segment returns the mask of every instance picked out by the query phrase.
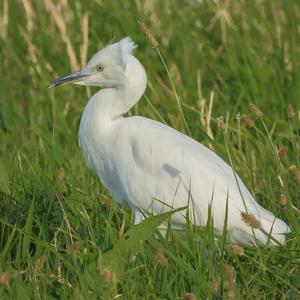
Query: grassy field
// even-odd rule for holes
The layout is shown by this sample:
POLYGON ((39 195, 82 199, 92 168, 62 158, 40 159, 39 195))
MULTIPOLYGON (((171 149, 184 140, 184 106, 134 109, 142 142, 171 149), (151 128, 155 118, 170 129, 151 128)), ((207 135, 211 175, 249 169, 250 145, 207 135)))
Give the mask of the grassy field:
POLYGON ((299 163, 300 131, 300 2, 295 0, 159 1, 109 1, 0 0, 0 299, 271 299, 300 299, 300 167, 299 163), (139 250, 134 259, 128 259, 117 278, 103 269, 103 254, 117 260, 110 251, 133 225, 133 217, 129 207, 117 206, 103 188, 95 174, 86 167, 77 142, 77 130, 81 114, 88 98, 95 90, 71 85, 48 91, 47 84, 58 76, 80 68, 96 50, 111 42, 128 35, 139 45, 135 53, 146 68, 149 80, 145 95, 129 114, 161 120, 207 145, 227 161, 231 158, 233 166, 243 179, 259 203, 287 222, 292 230, 285 246, 269 249, 258 247, 243 249, 224 243, 224 237, 215 239, 210 222, 202 230, 187 224, 184 237, 170 231, 168 239, 153 234, 142 244, 136 238, 129 241, 139 250), (165 60, 179 98, 177 99, 165 68, 156 50, 152 48, 137 24, 138 19, 144 21, 159 43, 159 50, 165 60), (259 107, 264 116, 257 118, 248 106, 252 103, 259 107))

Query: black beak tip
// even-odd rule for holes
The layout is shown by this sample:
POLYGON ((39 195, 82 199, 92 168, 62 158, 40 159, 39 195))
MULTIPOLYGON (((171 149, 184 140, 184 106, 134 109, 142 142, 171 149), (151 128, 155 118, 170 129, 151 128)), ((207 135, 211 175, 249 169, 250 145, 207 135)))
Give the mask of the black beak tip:
POLYGON ((49 83, 47 87, 49 88, 47 89, 50 89, 54 87, 56 85, 52 82, 50 83, 49 83))

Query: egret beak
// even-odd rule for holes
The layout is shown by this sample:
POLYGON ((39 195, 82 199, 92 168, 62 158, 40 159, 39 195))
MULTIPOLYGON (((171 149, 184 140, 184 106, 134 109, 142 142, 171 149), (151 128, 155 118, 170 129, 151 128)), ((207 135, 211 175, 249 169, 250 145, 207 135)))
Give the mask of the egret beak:
POLYGON ((80 84, 85 78, 89 76, 89 74, 85 73, 83 68, 83 70, 73 73, 74 74, 64 76, 53 81, 48 85, 48 88, 52 88, 57 86, 60 85, 70 83, 80 84))

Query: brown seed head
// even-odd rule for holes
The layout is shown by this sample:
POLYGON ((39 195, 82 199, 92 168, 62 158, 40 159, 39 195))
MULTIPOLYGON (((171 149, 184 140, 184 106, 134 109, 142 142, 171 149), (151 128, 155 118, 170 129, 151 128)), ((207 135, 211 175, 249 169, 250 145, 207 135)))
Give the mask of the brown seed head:
POLYGON ((227 284, 227 293, 228 299, 233 299, 234 297, 234 277, 235 271, 233 267, 233 266, 226 264, 225 263, 224 268, 225 277, 227 284))
POLYGON ((183 298, 185 300, 197 300, 196 295, 193 293, 186 293, 183 298))
POLYGON ((228 264, 225 264, 224 266, 224 270, 225 276, 227 281, 233 281, 233 277, 235 272, 234 267, 228 264))
POLYGON ((243 256, 245 255, 244 250, 241 246, 237 245, 232 245, 232 249, 234 253, 238 256, 243 256))
POLYGON ((74 243, 70 245, 67 249, 67 254, 71 255, 75 255, 81 252, 81 245, 79 241, 75 241, 74 243))
POLYGON ((158 43, 157 41, 145 24, 144 22, 140 21, 138 21, 138 24, 141 30, 145 35, 146 38, 152 46, 153 48, 157 48, 159 44, 158 43))
POLYGON ((249 106, 249 107, 251 111, 255 116, 257 118, 261 118, 263 116, 263 112, 254 104, 252 102, 249 106))
POLYGON ((111 270, 106 269, 102 271, 100 275, 102 279, 105 283, 110 283, 112 281, 112 277, 113 273, 112 274, 111 270))
POLYGON ((40 273, 44 264, 45 260, 45 256, 43 255, 40 257, 39 257, 35 265, 34 271, 36 272, 34 273, 40 273))
POLYGON ((254 126, 255 124, 253 120, 246 115, 244 113, 241 117, 241 118, 249 128, 255 127, 254 126))
POLYGON ((292 105, 290 104, 288 104, 287 113, 289 119, 293 119, 295 115, 295 111, 292 105))
POLYGON ((288 147, 283 145, 279 145, 277 149, 278 155, 280 159, 282 159, 286 157, 288 153, 288 147))
POLYGON ((299 185, 300 185, 300 171, 295 165, 291 165, 288 169, 291 173, 293 176, 294 181, 299 185))
POLYGON ((300 171, 295 165, 291 165, 288 169, 291 173, 293 176, 294 181, 299 185, 300 185, 300 171))
POLYGON ((216 295, 218 291, 218 284, 215 278, 213 278, 211 282, 211 290, 213 295, 216 295))
POLYGON ((109 269, 104 269, 101 273, 100 275, 103 281, 103 282, 107 283, 116 282, 116 273, 112 271, 109 269))
POLYGON ((61 167, 58 172, 58 176, 57 174, 59 180, 63 180, 65 177, 65 171, 63 167, 61 167))
POLYGON ((287 198, 285 194, 283 193, 282 192, 279 199, 279 203, 281 207, 282 207, 286 206, 287 202, 287 198))
POLYGON ((258 292, 256 288, 252 288, 251 291, 251 293, 253 297, 257 297, 258 296, 258 292))
POLYGON ((157 249, 155 256, 155 259, 161 267, 165 267, 167 265, 168 261, 168 259, 166 258, 164 253, 162 249, 157 249))
POLYGON ((217 122, 218 128, 222 130, 223 131, 227 130, 226 129, 226 125, 224 121, 224 118, 225 117, 221 116, 217 118, 217 122))
POLYGON ((259 220, 257 220, 257 219, 253 214, 249 214, 245 212, 241 212, 241 217, 244 223, 248 224, 247 225, 252 227, 256 229, 259 228, 260 228, 261 224, 259 220))
POLYGON ((3 272, 5 273, 0 274, 0 286, 4 287, 8 287, 9 283, 9 276, 7 272, 3 272))
POLYGON ((105 283, 109 283, 110 281, 110 271, 108 270, 104 270, 100 275, 102 279, 105 283))

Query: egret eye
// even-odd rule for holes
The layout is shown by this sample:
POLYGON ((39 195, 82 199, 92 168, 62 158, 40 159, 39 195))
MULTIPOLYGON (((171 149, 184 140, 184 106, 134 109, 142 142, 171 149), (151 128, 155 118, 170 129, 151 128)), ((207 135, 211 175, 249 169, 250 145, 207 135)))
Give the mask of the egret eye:
POLYGON ((96 69, 98 72, 102 72, 104 70, 104 66, 102 65, 98 65, 96 68, 96 69))

